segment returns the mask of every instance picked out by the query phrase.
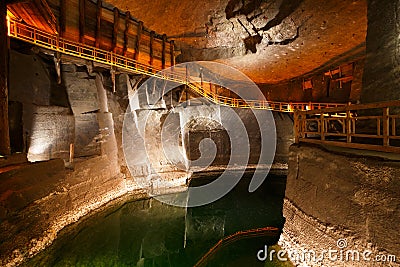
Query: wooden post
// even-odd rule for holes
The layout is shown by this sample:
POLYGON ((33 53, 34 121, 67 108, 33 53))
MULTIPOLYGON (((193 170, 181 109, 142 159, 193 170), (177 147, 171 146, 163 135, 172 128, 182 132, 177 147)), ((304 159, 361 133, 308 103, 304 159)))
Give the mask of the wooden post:
POLYGON ((201 87, 203 87, 203 70, 204 69, 200 68, 200 75, 201 83, 201 87))
MULTIPOLYGON (((102 8, 102 0, 97 0, 96 18, 96 22, 95 37, 95 47, 98 48, 99 48, 100 44, 101 32, 101 26, 102 8)), ((65 2, 67 1, 61 0, 61 2, 65 2)))
POLYGON ((141 21, 140 20, 138 25, 137 32, 137 39, 135 45, 135 49, 134 60, 138 60, 139 59, 140 47, 141 36, 143 29, 143 22, 141 21))
POLYGON ((175 49, 174 40, 171 40, 170 43, 170 54, 171 66, 174 66, 175 64, 175 53, 174 55, 175 51, 174 53, 175 49))
POLYGON ((66 1, 62 0, 60 0, 60 10, 59 23, 60 31, 59 33, 61 37, 65 37, 66 25, 66 5, 67 5, 66 1))
POLYGON ((325 130, 328 130, 326 129, 325 128, 325 124, 324 115, 325 114, 321 113, 320 118, 320 129, 321 141, 325 141, 325 130))
POLYGON ((71 163, 73 163, 74 157, 74 145, 72 142, 70 145, 69 161, 71 163))
POLYGON ((126 56, 127 51, 128 47, 128 43, 129 39, 128 35, 130 24, 130 13, 128 10, 125 15, 126 15, 125 20, 125 26, 124 37, 124 41, 123 56, 126 56))
POLYGON ((79 0, 79 41, 80 43, 84 43, 85 29, 85 1, 87 0, 79 0))
POLYGON ((389 118, 390 120, 389 113, 389 107, 385 107, 384 109, 383 107, 383 142, 383 146, 389 146, 390 144, 389 134, 390 132, 390 127, 389 118))
POLYGON ((113 31, 112 36, 112 44, 111 51, 116 52, 117 41, 119 26, 119 12, 118 8, 115 8, 113 9, 114 17, 113 31))
POLYGON ((345 124, 346 130, 346 137, 347 137, 346 139, 347 143, 351 143, 352 141, 352 124, 351 115, 351 111, 348 109, 346 112, 346 126, 345 124))
POLYGON ((6 18, 7 14, 7 8, 6 1, 1 1, 0 4, 0 155, 7 155, 11 154, 10 141, 9 129, 8 114, 8 54, 9 52, 8 47, 7 22, 6 18))
POLYGON ((149 43, 150 49, 150 62, 149 62, 152 67, 154 63, 154 53, 153 49, 154 41, 154 36, 155 32, 153 31, 151 31, 150 34, 150 45, 149 43))
POLYGON ((166 44, 167 38, 166 34, 163 34, 162 39, 162 60, 161 58, 162 62, 162 69, 165 69, 166 65, 166 44))
POLYGON ((298 144, 299 142, 300 137, 299 132, 300 131, 299 124, 299 114, 297 110, 294 113, 294 129, 295 139, 295 143, 298 144))
POLYGON ((187 85, 189 82, 189 70, 187 65, 185 65, 185 69, 186 81, 187 85))

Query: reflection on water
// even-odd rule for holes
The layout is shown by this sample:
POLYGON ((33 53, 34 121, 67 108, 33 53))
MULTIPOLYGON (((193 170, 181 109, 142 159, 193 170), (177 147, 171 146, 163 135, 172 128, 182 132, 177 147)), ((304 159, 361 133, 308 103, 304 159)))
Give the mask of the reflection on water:
MULTIPOLYGON (((153 199, 129 201, 118 207, 113 206, 102 211, 63 231, 53 245, 28 262, 25 266, 183 266, 193 266, 216 242, 227 236, 243 230, 272 226, 282 229, 284 220, 282 213, 282 209, 285 186, 285 177, 270 175, 259 189, 253 193, 248 193, 248 185, 252 174, 247 172, 238 185, 231 192, 221 199, 208 205, 199 207, 186 209, 167 205, 153 199)), ((258 236, 242 238, 226 246, 219 250, 206 260, 206 266, 279 266, 273 263, 268 265, 257 260, 256 253, 266 245, 271 245, 277 242, 278 237, 258 236)), ((206 183, 218 177, 217 173, 197 174, 192 181, 191 186, 206 183)))

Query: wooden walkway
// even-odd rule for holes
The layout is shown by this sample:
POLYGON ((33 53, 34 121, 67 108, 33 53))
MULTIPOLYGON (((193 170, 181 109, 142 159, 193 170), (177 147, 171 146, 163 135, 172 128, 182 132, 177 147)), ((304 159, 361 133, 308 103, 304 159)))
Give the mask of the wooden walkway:
POLYGON ((268 110, 283 112, 293 112, 296 110, 309 110, 344 106, 344 104, 330 103, 296 102, 282 102, 235 98, 219 95, 204 88, 210 88, 210 85, 201 84, 195 81, 191 81, 191 78, 186 76, 184 70, 179 70, 176 68, 166 71, 161 68, 157 68, 153 65, 145 64, 133 59, 118 54, 111 51, 104 50, 88 45, 62 38, 55 34, 49 33, 36 28, 8 18, 8 35, 13 38, 36 45, 43 48, 68 55, 100 63, 106 65, 124 70, 128 72, 150 76, 178 83, 183 85, 187 85, 189 89, 217 104, 227 106, 239 108, 248 108, 268 110))

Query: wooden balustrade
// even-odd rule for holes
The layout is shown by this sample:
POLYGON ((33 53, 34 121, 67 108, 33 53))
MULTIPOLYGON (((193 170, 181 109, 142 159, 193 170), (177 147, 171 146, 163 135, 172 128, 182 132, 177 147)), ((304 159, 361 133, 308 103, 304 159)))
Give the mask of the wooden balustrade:
POLYGON ((378 151, 400 153, 400 131, 398 121, 400 118, 400 100, 367 104, 351 105, 347 105, 342 107, 305 111, 296 111, 294 116, 295 120, 294 126, 295 138, 296 143, 303 142, 352 148, 378 151))
MULTIPOLYGON (((271 110, 281 112, 293 112, 296 110, 311 110, 315 108, 321 108, 338 107, 345 104, 329 103, 322 103, 300 102, 296 103, 286 102, 278 102, 262 100, 245 100, 238 97, 233 97, 217 94, 218 90, 212 90, 212 83, 197 81, 198 78, 191 77, 187 69, 180 69, 175 65, 173 69, 166 71, 155 67, 110 51, 106 51, 89 45, 68 40, 47 32, 42 31, 31 26, 9 19, 8 20, 8 32, 9 36, 48 49, 61 53, 89 60, 111 66, 120 68, 130 72, 146 75, 187 85, 190 90, 218 104, 232 107, 271 110)), ((164 44, 168 44, 164 36, 164 44)), ((168 54, 164 52, 164 57, 168 54)), ((219 94, 224 91, 219 90, 219 94)), ((138 53, 141 50, 137 49, 138 53)))

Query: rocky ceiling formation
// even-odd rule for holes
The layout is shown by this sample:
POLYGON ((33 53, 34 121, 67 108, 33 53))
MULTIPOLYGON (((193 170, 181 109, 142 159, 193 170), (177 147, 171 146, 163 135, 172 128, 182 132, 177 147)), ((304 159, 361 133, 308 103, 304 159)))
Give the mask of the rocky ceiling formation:
POLYGON ((199 1, 179 0, 156 0, 152 1, 142 0, 106 0, 111 4, 116 6, 122 10, 129 11, 138 19, 143 21, 146 26, 158 32, 167 34, 170 38, 175 40, 182 52, 178 59, 182 61, 203 60, 216 60, 237 68, 258 83, 274 83, 300 76, 322 65, 332 59, 357 47, 362 46, 365 41, 367 25, 367 5, 366 0, 206 0, 199 1))

